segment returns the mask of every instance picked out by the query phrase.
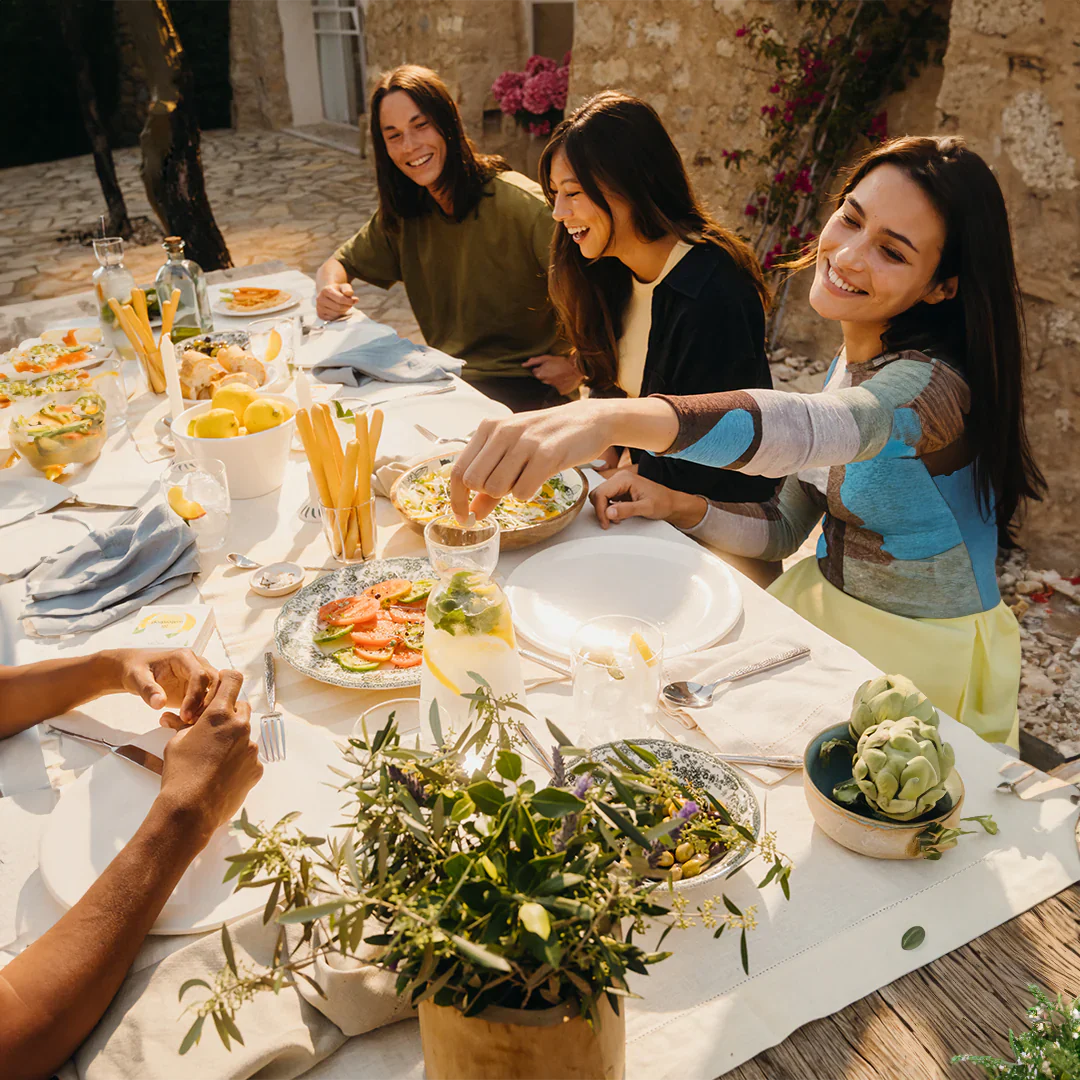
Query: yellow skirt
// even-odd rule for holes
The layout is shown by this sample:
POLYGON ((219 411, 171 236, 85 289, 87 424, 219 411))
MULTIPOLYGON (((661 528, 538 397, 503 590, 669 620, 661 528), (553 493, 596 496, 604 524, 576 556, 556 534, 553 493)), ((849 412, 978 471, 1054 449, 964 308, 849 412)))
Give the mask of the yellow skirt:
POLYGON ((770 593, 827 634, 849 646, 886 673, 900 673, 911 679, 935 706, 965 724, 986 740, 1018 747, 1019 729, 1017 704, 1021 663, 1019 628, 1014 615, 1004 602, 985 612, 951 619, 909 618, 886 612, 849 596, 825 580, 814 557, 799 561, 768 588, 770 593))

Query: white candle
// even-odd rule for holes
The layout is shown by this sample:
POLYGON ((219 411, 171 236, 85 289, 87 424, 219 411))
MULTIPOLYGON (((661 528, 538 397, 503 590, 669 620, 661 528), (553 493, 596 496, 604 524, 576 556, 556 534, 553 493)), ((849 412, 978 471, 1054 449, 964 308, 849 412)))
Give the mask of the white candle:
POLYGON ((298 403, 300 407, 310 411, 313 403, 311 393, 310 384, 304 372, 298 369, 295 376, 295 391, 298 403))
POLYGON ((160 341, 160 350, 166 383, 171 418, 175 420, 185 409, 181 390, 178 370, 173 342, 168 334, 162 334, 160 341))

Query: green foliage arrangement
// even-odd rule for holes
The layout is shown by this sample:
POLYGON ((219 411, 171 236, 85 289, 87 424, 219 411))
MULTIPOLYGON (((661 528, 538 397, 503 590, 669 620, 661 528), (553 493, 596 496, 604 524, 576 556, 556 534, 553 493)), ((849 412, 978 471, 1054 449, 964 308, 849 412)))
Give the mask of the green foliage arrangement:
POLYGON ((993 1056, 964 1054, 953 1058, 954 1063, 967 1062, 981 1066, 986 1076, 995 1080, 1080 1080, 1080 999, 1065 1000, 1060 994, 1053 1000, 1037 985, 1029 985, 1028 989, 1036 1003, 1028 1009, 1029 1029, 1018 1034, 1009 1031, 1009 1041, 1014 1060, 1010 1062, 993 1056))
MULTIPOLYGON (((806 16, 799 39, 787 44, 764 16, 755 16, 735 32, 776 75, 760 113, 770 142, 762 155, 738 148, 723 151, 724 167, 740 169, 748 162, 764 167, 744 210, 752 226, 751 239, 766 271, 776 269, 782 256, 800 251, 815 238, 819 227, 818 208, 839 169, 847 163, 860 140, 880 141, 888 135, 884 98, 899 90, 927 64, 940 61, 947 40, 948 22, 936 0, 907 0, 903 3, 855 2, 848 0, 796 0, 796 8, 806 16)), ((774 331, 782 309, 782 298, 772 317, 774 331)))
POLYGON ((602 995, 618 1013, 619 998, 633 996, 627 979, 671 955, 659 950, 670 929, 703 924, 718 938, 727 930, 739 932, 742 965, 748 971, 747 932, 756 926, 754 905, 741 909, 726 895, 707 897, 694 909, 662 879, 676 844, 692 844, 706 867, 732 847, 751 846, 770 868, 758 887, 776 882, 788 897, 792 865, 767 832, 757 837, 706 792, 690 789, 644 748, 631 746, 642 765, 627 753, 605 761, 573 747, 553 724, 555 776, 547 787, 524 777, 516 713, 528 712, 511 697, 496 699, 489 686, 476 675, 468 728, 444 737, 433 709, 434 751, 405 747, 393 715, 379 732, 351 740, 345 753, 343 822, 336 838, 306 837, 288 816, 267 829, 241 817, 238 825, 253 841, 246 852, 231 857, 228 875, 241 888, 273 885, 262 919, 281 925, 272 966, 256 971, 237 964, 226 929, 223 934, 227 964, 211 985, 199 979, 184 984, 180 994, 201 985, 209 995, 188 1007, 195 1019, 180 1048, 183 1053, 198 1041, 208 1015, 225 1044, 239 1037, 236 1010, 257 993, 303 979, 316 986, 309 972, 317 954, 337 953, 396 973, 396 990, 414 1005, 430 1000, 474 1016, 490 1005, 538 1010, 570 1001, 592 1022, 602 995), (291 952, 285 935, 288 924, 302 924, 304 938, 291 952), (651 924, 665 927, 652 950, 641 943, 651 924), (462 763, 483 754, 482 764, 470 774, 462 763))

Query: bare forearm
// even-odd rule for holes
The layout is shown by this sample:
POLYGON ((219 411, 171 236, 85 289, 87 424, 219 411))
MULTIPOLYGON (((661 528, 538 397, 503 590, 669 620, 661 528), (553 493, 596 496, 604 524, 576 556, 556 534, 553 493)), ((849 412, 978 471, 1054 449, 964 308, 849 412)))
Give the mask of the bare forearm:
POLYGON ((334 257, 330 257, 318 270, 316 278, 316 294, 328 285, 337 284, 344 284, 349 281, 349 277, 343 265, 334 257))
POLYGON ((670 447, 678 435, 679 425, 675 410, 663 398, 648 397, 629 400, 613 399, 595 403, 607 414, 607 423, 612 436, 609 441, 613 445, 640 449, 655 453, 662 453, 670 447))
POLYGON ((133 838, 81 900, 55 926, 0 972, 0 1075, 11 1078, 47 1076, 68 1058, 100 1019, 121 984, 155 919, 185 870, 207 839, 202 820, 159 799, 133 838))
POLYGON ((58 658, 20 667, 0 667, 0 739, 28 728, 41 721, 61 715, 94 698, 122 690, 119 665, 113 652, 102 652, 86 656, 58 658))

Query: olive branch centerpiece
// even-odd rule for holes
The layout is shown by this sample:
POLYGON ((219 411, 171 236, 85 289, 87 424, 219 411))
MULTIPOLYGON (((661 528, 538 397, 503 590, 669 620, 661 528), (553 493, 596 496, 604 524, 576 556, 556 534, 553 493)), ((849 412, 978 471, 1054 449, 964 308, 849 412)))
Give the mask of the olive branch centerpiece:
POLYGON ((473 1017, 489 1006, 538 1010, 565 1003, 593 1024, 602 998, 618 1013, 620 998, 635 997, 627 979, 672 955, 660 949, 670 930, 702 924, 716 937, 739 930, 742 967, 749 971, 747 932, 756 926, 756 906, 739 907, 726 895, 704 897, 695 908, 673 890, 670 871, 677 850, 706 869, 732 847, 748 845, 769 867, 758 888, 777 883, 788 898, 792 862, 777 850, 774 834, 756 836, 709 793, 693 789, 642 746, 602 760, 576 747, 553 724, 555 777, 545 787, 524 776, 515 713, 528 713, 512 696, 499 698, 475 675, 467 729, 445 737, 433 716, 434 749, 405 746, 394 714, 381 730, 350 739, 343 753, 343 820, 330 837, 307 836, 290 813, 269 828, 242 816, 236 824, 252 841, 245 853, 230 856, 226 878, 241 888, 272 886, 262 920, 280 926, 271 965, 261 970, 237 962, 226 926, 221 933, 226 965, 212 981, 189 979, 179 997, 199 986, 208 994, 187 1008, 195 1017, 179 1048, 183 1054, 198 1042, 208 1016, 225 1045, 241 1040, 236 1012, 258 994, 303 980, 322 993, 312 973, 317 957, 333 953, 395 974, 395 992, 414 1006, 429 1000, 473 1017), (643 938, 663 925, 654 949, 643 938), (466 758, 484 755, 476 769, 465 769, 466 758))

